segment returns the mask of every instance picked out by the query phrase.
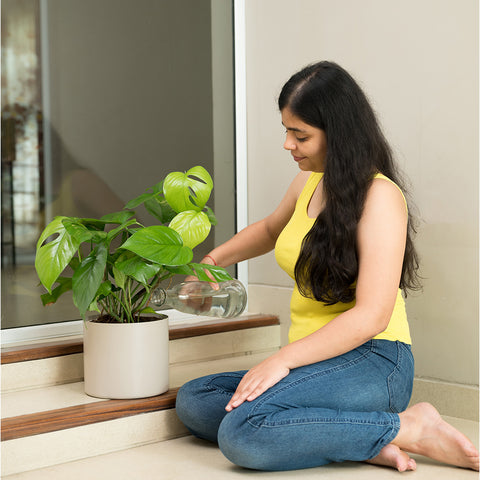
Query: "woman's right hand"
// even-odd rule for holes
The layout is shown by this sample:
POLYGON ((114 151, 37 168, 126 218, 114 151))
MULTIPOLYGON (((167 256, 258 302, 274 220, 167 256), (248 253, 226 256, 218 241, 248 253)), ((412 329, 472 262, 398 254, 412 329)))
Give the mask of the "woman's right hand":
MULTIPOLYGON (((188 298, 185 302, 188 306, 198 311, 206 311, 210 310, 212 302, 211 297, 201 295, 195 296, 195 291, 199 289, 193 283, 190 285, 185 285, 182 289, 182 293, 188 294, 188 298)), ((218 284, 211 273, 207 270, 204 270, 207 275, 213 281, 209 284, 213 290, 218 290, 219 288, 218 284)), ((200 264, 216 265, 216 263, 211 255, 207 255, 201 260, 200 264)), ((190 282, 198 282, 200 281, 196 275, 190 275, 185 278, 184 282, 187 284, 190 282)))
MULTIPOLYGON (((203 258, 200 262, 200 264, 213 265, 218 265, 210 255, 207 255, 203 257, 203 258)), ((217 289, 218 289, 218 284, 217 284, 215 279, 211 273, 207 270, 205 269, 204 271, 207 275, 212 281, 212 288, 217 289)), ((185 278, 184 282, 190 282, 199 281, 198 277, 194 275, 190 275, 185 278)))
MULTIPOLYGON (((202 288, 202 284, 197 283, 199 282, 198 278, 194 276, 186 277, 194 279, 189 281, 186 280, 180 291, 180 295, 184 295, 188 298, 184 299, 180 299, 184 304, 193 309, 199 312, 204 312, 210 310, 212 305, 212 297, 208 295, 205 295, 205 288, 206 287, 202 288)), ((215 284, 216 288, 212 284, 212 289, 216 290, 219 288, 217 284, 215 284)))

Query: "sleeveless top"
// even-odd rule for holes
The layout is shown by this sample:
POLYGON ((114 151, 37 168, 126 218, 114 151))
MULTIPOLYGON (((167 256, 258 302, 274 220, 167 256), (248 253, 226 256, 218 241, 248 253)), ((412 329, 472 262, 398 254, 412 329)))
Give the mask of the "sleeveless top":
MULTIPOLYGON (((295 210, 290 220, 278 237, 275 248, 275 255, 278 265, 294 280, 294 268, 299 255, 303 238, 313 226, 315 219, 308 216, 307 209, 311 198, 318 184, 323 176, 323 173, 311 173, 296 203, 295 210)), ((289 342, 293 342, 306 336, 321 328, 337 316, 355 306, 355 300, 349 303, 338 302, 330 306, 311 298, 307 298, 301 295, 296 284, 290 301, 291 323, 289 334, 289 342)), ((391 319, 386 330, 374 337, 376 339, 383 339, 411 344, 411 341, 403 297, 399 288, 391 319)), ((382 174, 376 174, 374 178, 381 178, 396 184, 382 174)))

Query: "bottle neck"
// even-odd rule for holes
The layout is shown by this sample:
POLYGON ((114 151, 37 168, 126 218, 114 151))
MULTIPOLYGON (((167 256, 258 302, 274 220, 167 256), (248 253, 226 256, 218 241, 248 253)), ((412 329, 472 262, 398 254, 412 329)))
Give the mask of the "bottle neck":
POLYGON ((165 290, 159 287, 154 290, 154 291, 151 298, 151 303, 158 307, 163 306, 166 302, 167 298, 167 294, 165 290))

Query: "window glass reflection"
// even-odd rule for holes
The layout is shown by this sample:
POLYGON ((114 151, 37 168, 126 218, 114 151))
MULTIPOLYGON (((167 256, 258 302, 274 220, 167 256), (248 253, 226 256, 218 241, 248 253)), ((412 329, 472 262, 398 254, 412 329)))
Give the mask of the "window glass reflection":
POLYGON ((38 296, 41 292, 33 266, 36 241, 45 224, 56 215, 98 216, 121 209, 126 202, 157 182, 171 170, 184 170, 200 163, 213 175, 216 195, 210 202, 220 222, 196 256, 201 256, 215 244, 232 235, 235 227, 234 187, 232 9, 231 2, 224 0, 135 0, 2 0, 2 328, 48 323, 78 319, 78 315, 69 298, 64 298, 53 308, 43 308, 38 296))

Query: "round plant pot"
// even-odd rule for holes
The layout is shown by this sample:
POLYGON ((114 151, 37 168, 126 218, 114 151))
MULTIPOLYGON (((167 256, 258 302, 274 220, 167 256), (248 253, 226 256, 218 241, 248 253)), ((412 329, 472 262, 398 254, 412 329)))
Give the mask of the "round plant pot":
POLYGON ((168 318, 165 314, 140 323, 99 323, 92 321, 84 322, 84 365, 85 391, 88 395, 100 398, 117 399, 128 399, 149 397, 161 394, 169 389, 169 358, 168 349, 169 339, 168 318))

